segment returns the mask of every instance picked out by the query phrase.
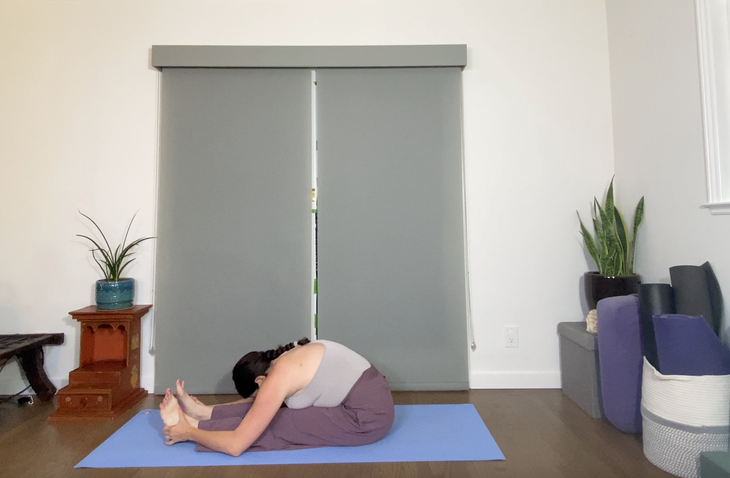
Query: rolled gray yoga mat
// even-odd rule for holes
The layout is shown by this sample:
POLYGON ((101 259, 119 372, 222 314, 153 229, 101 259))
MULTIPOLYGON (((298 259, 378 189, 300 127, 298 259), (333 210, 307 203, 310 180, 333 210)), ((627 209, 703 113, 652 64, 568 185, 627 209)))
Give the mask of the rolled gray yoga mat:
POLYGON ((722 309, 722 299, 718 282, 710 265, 707 262, 701 266, 685 265, 670 267, 670 275, 676 308, 676 313, 693 316, 703 316, 715 333, 719 334, 722 309))
POLYGON ((723 300, 719 282, 709 262, 706 262, 699 267, 705 270, 707 279, 707 283, 710 296, 713 317, 715 325, 715 332, 719 337, 721 328, 721 323, 723 311, 723 300))
POLYGON ((669 284, 660 284, 640 284, 638 291, 640 314, 640 320, 643 352, 648 361, 655 369, 659 370, 658 357, 653 321, 653 315, 662 315, 675 313, 675 307, 674 294, 672 288, 669 284))

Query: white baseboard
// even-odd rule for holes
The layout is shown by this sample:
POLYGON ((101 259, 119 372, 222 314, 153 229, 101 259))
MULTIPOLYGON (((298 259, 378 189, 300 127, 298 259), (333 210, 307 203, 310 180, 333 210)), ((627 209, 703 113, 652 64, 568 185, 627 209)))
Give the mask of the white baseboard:
MULTIPOLYGON (((6 396, 13 395, 19 392, 29 385, 21 379, 8 379, 6 380, 0 380, 0 396, 6 396)), ((33 394, 32 388, 23 393, 26 394, 33 394)))
POLYGON ((561 376, 559 371, 549 372, 488 372, 474 371, 470 373, 470 389, 561 389, 561 376))
MULTIPOLYGON (((29 384, 25 378, 16 376, 14 377, 0 377, 0 396, 4 396, 13 395, 28 387, 29 384)), ((59 389, 68 384, 68 376, 63 378, 55 377, 49 377, 49 378, 56 388, 59 389)), ((34 395, 35 393, 31 387, 28 390, 22 393, 22 395, 34 395)))
POLYGON ((150 394, 154 394, 154 372, 149 374, 143 374, 140 379, 140 386, 146 389, 150 394))
MULTIPOLYGON (((7 377, 0 377, 0 396, 4 396, 16 394, 28 386, 29 384, 25 378, 17 376, 13 377, 10 373, 7 377)), ((153 392, 154 382, 154 374, 145 374, 140 379, 140 386, 151 393, 153 392)), ((61 377, 48 377, 58 390, 67 385, 69 381, 68 375, 61 377)), ((32 387, 22 394, 25 395, 34 394, 32 387)))

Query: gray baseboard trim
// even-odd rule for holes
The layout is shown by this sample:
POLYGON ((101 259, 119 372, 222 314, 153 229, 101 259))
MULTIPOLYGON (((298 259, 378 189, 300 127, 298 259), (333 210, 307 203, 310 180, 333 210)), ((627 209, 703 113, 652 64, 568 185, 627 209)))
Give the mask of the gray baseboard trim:
POLYGON ((448 383, 403 383, 389 382, 390 390, 397 391, 459 391, 468 390, 469 386, 468 382, 448 383))

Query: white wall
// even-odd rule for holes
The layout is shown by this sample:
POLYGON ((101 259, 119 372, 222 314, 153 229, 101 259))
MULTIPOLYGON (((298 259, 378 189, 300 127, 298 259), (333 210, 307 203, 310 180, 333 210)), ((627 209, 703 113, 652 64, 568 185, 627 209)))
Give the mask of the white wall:
MULTIPOLYGON (((464 120, 473 319, 478 349, 470 354, 472 387, 560 387, 557 322, 580 320, 584 315, 579 284, 587 265, 580 240, 575 209, 587 216, 591 197, 601 194, 614 171, 605 7, 603 0, 405 0, 129 1, 121 2, 4 0, 0 4, 0 216, 0 333, 65 332, 66 345, 46 348, 47 369, 56 386, 66 385, 68 372, 78 365, 78 326, 66 313, 92 303, 92 284, 98 277, 84 243, 74 235, 87 231, 76 210, 92 215, 117 238, 134 211, 141 211, 133 229, 135 235, 154 234, 158 73, 148 65, 151 44, 215 45, 468 44, 469 65, 464 72, 464 120), (504 349, 503 326, 519 325, 520 348, 504 349)), ((145 243, 130 274, 138 279, 138 303, 149 303, 153 296, 154 244, 145 243)), ((24 381, 13 363, 0 376, 0 394, 19 391, 24 381)), ((143 355, 141 386, 152 389, 154 356, 143 355)), ((144 349, 149 345, 151 319, 143 319, 144 349)))
POLYGON ((699 206, 707 201, 703 145, 700 88, 694 5, 694 0, 607 0, 607 9, 614 122, 616 175, 620 180, 618 189, 621 205, 626 208, 632 207, 641 195, 645 195, 646 207, 645 224, 638 244, 637 269, 646 282, 669 283, 669 267, 682 264, 699 265, 706 261, 710 262, 723 290, 730 294, 730 268, 728 250, 730 231, 730 215, 714 215, 699 206))

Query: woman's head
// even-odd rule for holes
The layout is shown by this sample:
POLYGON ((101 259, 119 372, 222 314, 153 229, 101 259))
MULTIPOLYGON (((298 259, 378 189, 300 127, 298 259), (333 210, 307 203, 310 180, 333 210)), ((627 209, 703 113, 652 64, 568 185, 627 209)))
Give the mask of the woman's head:
POLYGON ((266 376, 273 361, 285 352, 294 348, 298 345, 305 345, 311 341, 306 337, 298 341, 266 351, 257 351, 249 352, 240 359, 234 367, 232 372, 232 376, 237 392, 244 398, 248 398, 257 391, 259 386, 255 379, 260 376, 266 376))

